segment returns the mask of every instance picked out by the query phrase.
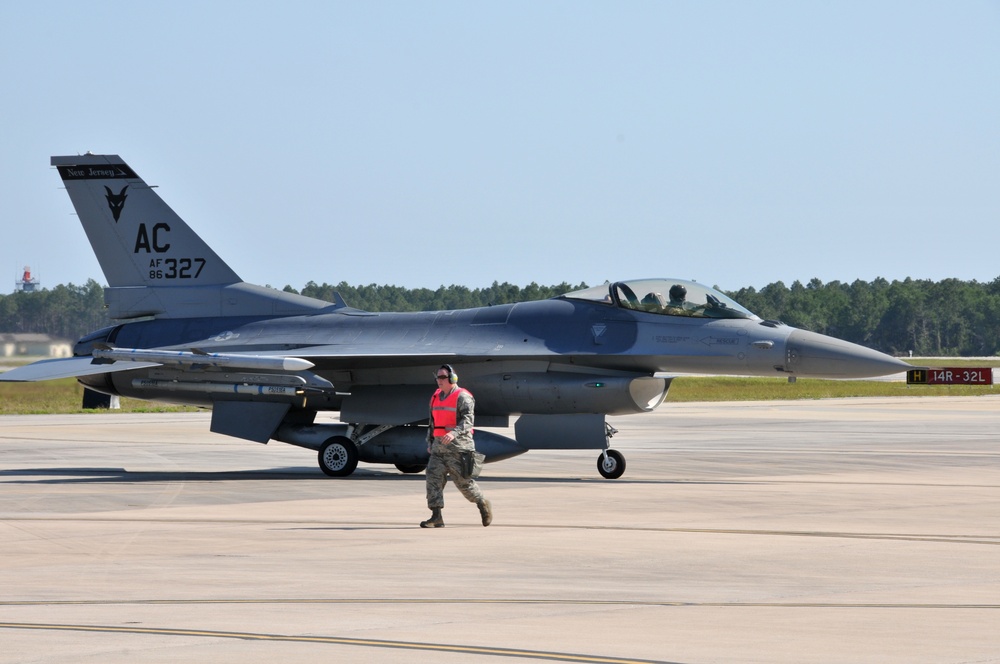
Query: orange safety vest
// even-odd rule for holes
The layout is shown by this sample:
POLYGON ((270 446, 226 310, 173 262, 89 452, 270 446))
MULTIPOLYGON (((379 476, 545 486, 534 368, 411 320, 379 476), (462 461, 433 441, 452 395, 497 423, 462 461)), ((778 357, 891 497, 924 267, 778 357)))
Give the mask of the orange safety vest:
POLYGON ((457 424, 457 405, 460 392, 470 393, 463 388, 455 389, 441 401, 440 397, 441 391, 440 387, 432 397, 430 406, 432 415, 434 430, 432 434, 436 437, 444 436, 448 431, 454 430, 457 424))

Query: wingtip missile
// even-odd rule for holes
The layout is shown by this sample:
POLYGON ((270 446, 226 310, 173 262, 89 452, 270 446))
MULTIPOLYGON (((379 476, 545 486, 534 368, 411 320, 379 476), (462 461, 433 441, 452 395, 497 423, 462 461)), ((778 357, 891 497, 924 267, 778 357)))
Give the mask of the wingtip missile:
POLYGON ((292 357, 255 355, 247 355, 235 353, 207 353, 199 349, 188 351, 179 351, 115 348, 93 350, 93 358, 116 361, 143 362, 155 362, 160 364, 190 367, 195 366, 204 366, 231 369, 296 372, 310 369, 315 365, 308 360, 292 357))

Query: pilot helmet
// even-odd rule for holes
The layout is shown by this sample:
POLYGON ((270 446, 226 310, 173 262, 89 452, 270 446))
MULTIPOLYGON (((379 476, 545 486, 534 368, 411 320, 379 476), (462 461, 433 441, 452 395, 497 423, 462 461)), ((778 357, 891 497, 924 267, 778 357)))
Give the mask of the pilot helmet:
POLYGON ((683 300, 686 298, 687 292, 686 288, 682 285, 676 284, 671 287, 669 291, 669 295, 672 300, 683 300))

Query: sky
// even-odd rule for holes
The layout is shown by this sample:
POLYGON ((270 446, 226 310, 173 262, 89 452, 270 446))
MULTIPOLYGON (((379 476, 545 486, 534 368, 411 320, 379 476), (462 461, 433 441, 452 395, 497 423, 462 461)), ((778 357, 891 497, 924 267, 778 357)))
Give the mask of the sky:
POLYGON ((652 277, 693 279, 729 290, 785 282, 959 278, 989 283, 1000 275, 995 249, 1000 245, 1000 1, 851 1, 562 2, 333 2, 103 2, 6 2, 0 8, 0 224, 0 292, 10 292, 26 264, 45 287, 105 281, 48 157, 92 152, 121 155, 247 282, 300 289, 307 283, 389 284, 405 287, 578 284, 652 277))

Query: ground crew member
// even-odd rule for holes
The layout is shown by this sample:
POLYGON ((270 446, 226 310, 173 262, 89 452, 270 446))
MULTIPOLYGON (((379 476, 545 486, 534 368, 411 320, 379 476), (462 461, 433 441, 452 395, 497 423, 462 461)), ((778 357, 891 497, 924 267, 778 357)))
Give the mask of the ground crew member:
POLYGON ((441 512, 444 506, 443 491, 449 476, 466 499, 477 504, 481 515, 483 526, 489 526, 492 520, 491 502, 486 500, 474 479, 463 476, 462 452, 474 451, 473 430, 475 402, 472 393, 458 386, 458 376, 450 365, 442 365, 436 373, 438 389, 431 398, 429 427, 427 437, 429 460, 426 471, 426 491, 427 503, 433 514, 429 519, 420 523, 421 528, 436 528, 445 526, 441 512))

